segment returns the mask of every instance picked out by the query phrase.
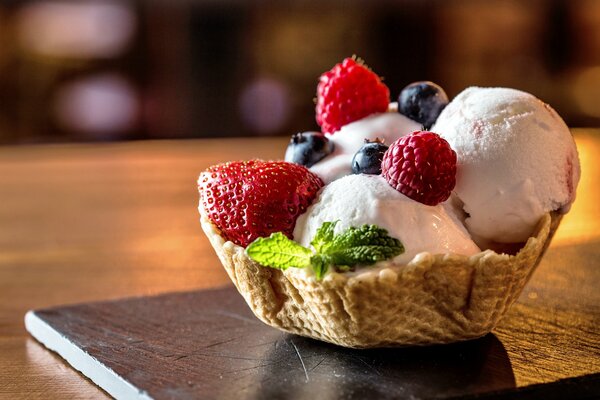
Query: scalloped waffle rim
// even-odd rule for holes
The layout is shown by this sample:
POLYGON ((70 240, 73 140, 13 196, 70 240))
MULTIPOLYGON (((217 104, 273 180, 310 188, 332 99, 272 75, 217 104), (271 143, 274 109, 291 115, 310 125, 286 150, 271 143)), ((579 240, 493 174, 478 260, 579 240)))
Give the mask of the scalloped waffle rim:
POLYGON ((535 233, 516 255, 498 254, 489 249, 471 256, 421 253, 406 264, 383 263, 351 273, 329 272, 321 282, 307 271, 291 268, 283 271, 261 266, 248 258, 244 248, 222 238, 219 231, 203 213, 200 206, 202 227, 232 281, 255 315, 265 323, 281 330, 347 347, 360 348, 442 344, 478 338, 490 332, 517 298, 534 271, 560 222, 562 216, 556 213, 548 213, 541 218, 535 233))

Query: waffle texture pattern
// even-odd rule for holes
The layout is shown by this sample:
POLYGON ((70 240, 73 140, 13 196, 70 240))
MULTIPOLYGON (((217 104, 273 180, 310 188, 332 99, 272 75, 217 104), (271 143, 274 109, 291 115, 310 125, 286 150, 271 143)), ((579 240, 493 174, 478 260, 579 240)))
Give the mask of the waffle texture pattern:
POLYGON ((346 347, 361 348, 441 344, 477 338, 490 332, 517 298, 538 264, 562 216, 548 213, 541 219, 535 236, 530 238, 519 252, 513 256, 487 250, 472 256, 419 254, 407 265, 396 265, 390 262, 382 263, 350 273, 329 272, 321 282, 304 270, 290 268, 284 271, 264 267, 249 259, 244 248, 223 239, 218 230, 201 211, 201 224, 230 278, 255 315, 265 323, 284 331, 325 341, 346 347))

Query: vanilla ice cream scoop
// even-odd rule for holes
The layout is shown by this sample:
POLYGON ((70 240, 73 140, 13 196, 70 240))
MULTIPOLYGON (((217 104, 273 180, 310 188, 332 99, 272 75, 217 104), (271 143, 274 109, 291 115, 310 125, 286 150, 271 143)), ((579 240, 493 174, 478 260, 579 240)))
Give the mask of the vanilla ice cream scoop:
POLYGON ((457 154, 457 181, 454 193, 464 204, 464 211, 469 214, 465 222, 469 231, 474 237, 502 243, 522 242, 531 236, 541 217, 547 212, 557 210, 566 212, 575 198, 575 193, 580 175, 579 159, 574 141, 566 124, 552 108, 532 95, 521 91, 505 88, 483 88, 471 87, 459 94, 442 112, 432 130, 448 141, 457 154))
POLYGON ((297 221, 294 233, 294 240, 308 247, 318 228, 325 222, 339 221, 335 228, 337 234, 352 226, 359 227, 365 224, 374 224, 387 230, 390 236, 397 238, 404 244, 405 252, 393 260, 398 263, 408 263, 417 253, 426 252, 433 254, 455 253, 465 255, 472 255, 480 251, 465 229, 452 213, 448 211, 444 205, 428 206, 410 199, 392 188, 382 176, 360 174, 346 176, 326 186, 318 199, 297 221))
POLYGON ((334 151, 322 160, 312 166, 310 170, 318 175, 326 184, 352 173, 351 166, 353 155, 365 144, 365 139, 374 140, 378 138, 383 140, 388 145, 404 135, 420 130, 421 126, 416 122, 400 114, 395 110, 396 104, 392 102, 389 112, 372 115, 344 126, 338 131, 333 134, 326 135, 334 147, 334 151))

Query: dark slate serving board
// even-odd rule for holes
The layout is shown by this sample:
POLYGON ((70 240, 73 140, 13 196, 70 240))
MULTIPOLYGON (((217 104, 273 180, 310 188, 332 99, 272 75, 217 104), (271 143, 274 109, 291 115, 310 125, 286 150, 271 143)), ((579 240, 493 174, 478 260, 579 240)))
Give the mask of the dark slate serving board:
POLYGON ((366 350, 347 349, 313 340, 280 332, 265 325, 255 318, 234 288, 218 289, 68 306, 29 312, 26 316, 26 327, 35 338, 60 356, 115 398, 187 399, 191 398, 224 399, 315 399, 412 398, 508 398, 516 395, 520 398, 534 398, 593 397, 600 392, 600 374, 518 389, 508 356, 501 342, 492 334, 473 341, 443 346, 366 350))

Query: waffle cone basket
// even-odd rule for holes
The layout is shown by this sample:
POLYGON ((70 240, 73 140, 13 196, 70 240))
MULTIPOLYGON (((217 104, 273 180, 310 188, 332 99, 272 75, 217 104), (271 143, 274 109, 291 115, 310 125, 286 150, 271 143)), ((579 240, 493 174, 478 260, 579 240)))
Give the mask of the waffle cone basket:
POLYGON ((490 332, 519 295, 538 264, 561 219, 559 214, 549 213, 542 218, 535 232, 516 255, 499 254, 489 249, 472 256, 419 254, 407 265, 397 265, 390 262, 348 273, 329 272, 320 282, 302 269, 290 268, 284 271, 260 266, 247 256, 244 248, 223 239, 218 230, 205 215, 201 215, 202 226, 230 278, 255 315, 265 323, 284 331, 352 348, 362 348, 441 344, 477 338, 490 332))

